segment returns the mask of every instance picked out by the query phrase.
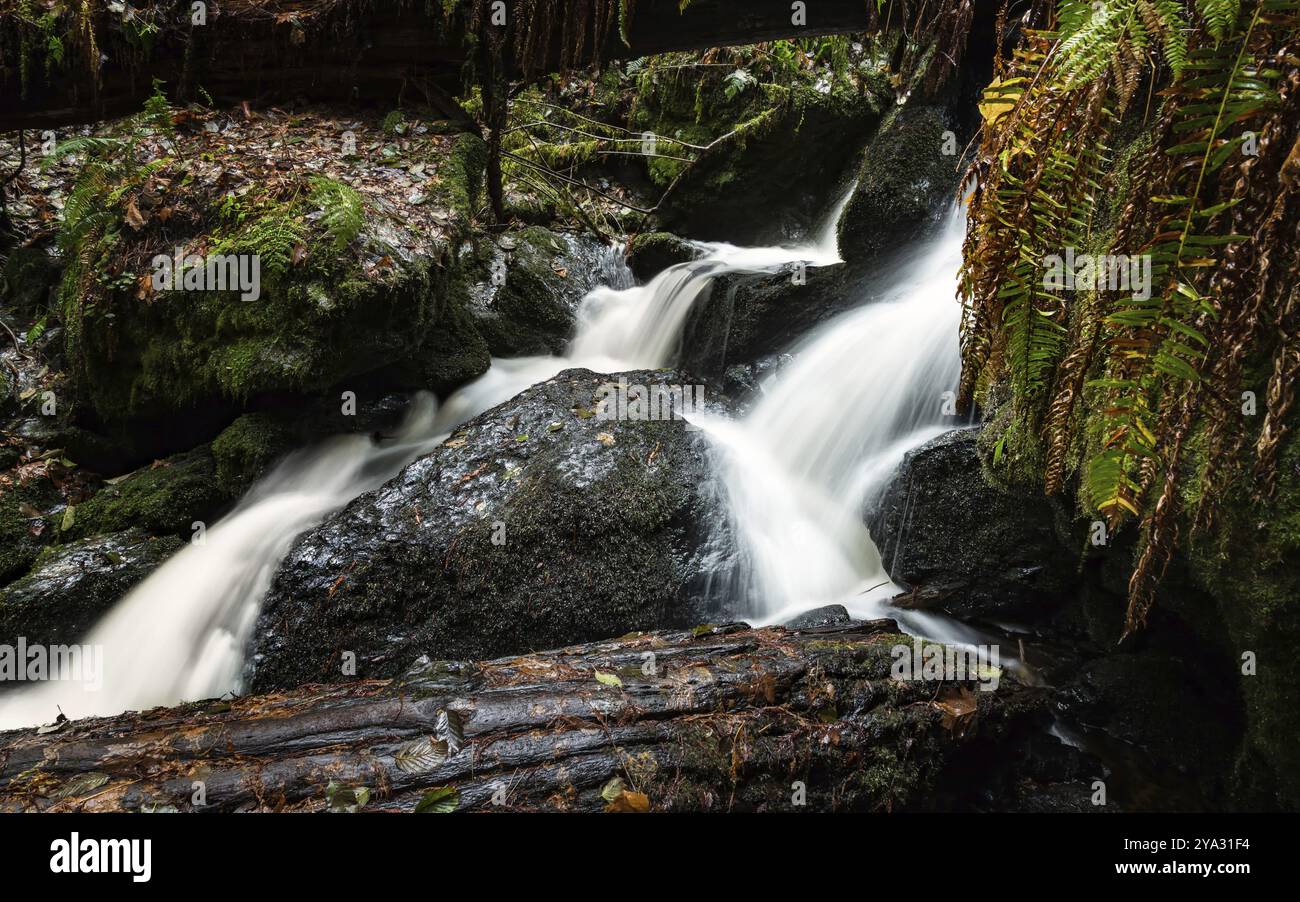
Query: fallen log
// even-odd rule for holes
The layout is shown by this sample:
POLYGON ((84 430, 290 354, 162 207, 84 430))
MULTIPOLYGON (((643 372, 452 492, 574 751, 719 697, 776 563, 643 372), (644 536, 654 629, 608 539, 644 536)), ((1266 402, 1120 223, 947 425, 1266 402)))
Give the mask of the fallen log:
POLYGON ((935 804, 927 791, 959 755, 966 770, 980 748, 1041 712, 1042 697, 1005 677, 995 692, 975 691, 972 683, 891 679, 892 647, 911 642, 885 620, 800 631, 732 625, 630 635, 619 639, 480 663, 421 662, 400 680, 307 686, 290 692, 197 703, 0 734, 0 811, 565 810, 889 810, 935 804))
POLYGON ((501 20, 511 36, 508 62, 514 75, 531 75, 668 51, 867 30, 879 19, 875 4, 857 0, 820 0, 798 15, 788 0, 694 0, 688 6, 676 0, 507 0, 502 8, 487 0, 427 3, 410 0, 163 0, 85 4, 56 1, 50 6, 0 0, 0 130, 28 127, 47 128, 135 113, 160 78, 171 98, 186 100, 207 95, 222 103, 284 103, 298 98, 326 102, 376 101, 394 105, 427 101, 437 109, 462 91, 469 48, 466 36, 501 20))

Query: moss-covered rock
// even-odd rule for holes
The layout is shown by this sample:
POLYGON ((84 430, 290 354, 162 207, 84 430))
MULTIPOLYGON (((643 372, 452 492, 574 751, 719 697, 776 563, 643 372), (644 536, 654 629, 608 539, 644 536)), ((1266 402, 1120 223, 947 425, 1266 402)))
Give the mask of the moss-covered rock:
POLYGON ((35 314, 46 304, 59 280, 61 269, 60 261, 42 246, 16 247, 8 251, 3 268, 0 272, 0 300, 23 314, 35 314))
POLYGON ((10 581, 26 572, 41 550, 53 539, 64 505, 59 492, 46 477, 36 477, 23 481, 15 472, 0 474, 0 584, 10 581))
MULTIPOLYGON (((595 410, 600 385, 617 378, 571 369, 466 423, 450 440, 301 537, 285 559, 266 598, 252 654, 252 685, 259 690, 339 677, 342 651, 355 652, 358 676, 395 675, 420 656, 479 658, 623 634, 630 630, 701 622, 701 542, 716 514, 707 486, 707 441, 682 420, 604 420, 595 410)), ((692 385, 695 379, 673 371, 626 373, 629 384, 692 385)))
MULTIPOLYGON (((1247 720, 1234 771, 1234 791, 1240 808, 1292 811, 1300 807, 1300 748, 1294 740, 1300 733, 1300 589, 1300 443, 1293 439, 1300 417, 1292 415, 1287 438, 1277 461, 1277 488, 1273 498, 1260 503, 1252 497, 1250 481, 1218 498, 1221 514, 1212 534, 1197 537, 1187 557, 1194 581, 1215 599, 1226 631, 1219 639, 1236 672, 1247 720)), ((1182 594, 1176 586, 1168 586, 1157 603, 1163 606, 1176 605, 1182 594)))
POLYGON ((182 545, 176 537, 153 538, 137 528, 46 549, 37 560, 31 573, 0 590, 0 641, 11 643, 20 635, 30 644, 68 643, 77 640, 117 601, 182 545))
POLYGON ((539 226, 531 226, 463 247, 459 261, 461 287, 473 321, 473 329, 483 336, 492 355, 506 357, 561 353, 572 335, 579 302, 597 284, 617 284, 620 276, 612 250, 589 238, 554 232, 539 226))
POLYGON ((155 535, 168 535, 189 539, 194 521, 209 523, 232 498, 219 482, 212 450, 206 445, 195 450, 166 458, 127 476, 119 482, 106 485, 90 499, 74 506, 62 521, 65 525, 60 534, 61 539, 70 540, 106 533, 113 533, 136 527, 155 535))
POLYGON ((66 222, 59 238, 79 263, 65 272, 60 294, 65 349, 82 423, 128 440, 132 434, 184 436, 140 451, 155 456, 210 438, 232 415, 270 398, 318 396, 360 381, 387 378, 390 388, 429 388, 443 393, 483 372, 489 363, 486 345, 472 327, 459 293, 451 291, 449 238, 465 231, 476 194, 474 139, 452 142, 443 157, 418 164, 435 166, 442 175, 427 184, 448 209, 439 232, 421 236, 390 206, 342 182, 312 175, 293 188, 251 184, 216 199, 191 183, 201 163, 166 156, 143 166, 95 159, 76 186, 77 211, 98 205, 106 215, 89 227, 81 220, 66 222), (202 262, 239 259, 241 277, 257 266, 257 285, 204 284, 202 262), (160 264, 178 253, 188 256, 186 280, 171 284, 157 277, 160 264), (145 428, 166 420, 171 432, 145 428))
MULTIPOLYGON (((292 274, 283 285, 264 287, 261 299, 245 302, 226 293, 184 292, 167 295, 150 304, 128 301, 116 305, 113 323, 88 312, 69 350, 79 364, 80 390, 102 422, 116 422, 128 417, 157 417, 205 404, 239 405, 256 396, 276 393, 309 394, 322 392, 352 378, 421 356, 434 332, 456 324, 457 314, 447 293, 441 269, 428 261, 414 259, 385 279, 371 279, 356 271, 337 279, 307 272, 292 274)), ((446 375, 464 381, 483 371, 487 360, 471 358, 446 375)))
POLYGON ((865 260, 910 240, 932 224, 957 191, 961 148, 949 116, 941 106, 894 107, 884 120, 871 141, 858 171, 856 187, 840 218, 838 227, 839 251, 850 264, 865 260))
POLYGON ((301 443, 301 431, 294 421, 265 412, 253 412, 239 417, 212 442, 212 451, 216 464, 216 480, 222 489, 234 495, 241 494, 278 459, 301 443))
MULTIPOLYGON (((873 95, 840 88, 823 93, 811 86, 761 85, 761 100, 736 110, 729 105, 703 107, 697 114, 697 123, 708 121, 707 131, 727 135, 700 152, 689 169, 668 161, 651 160, 651 177, 669 189, 661 202, 660 220, 667 229, 696 238, 750 244, 773 244, 805 237, 816 229, 842 186, 842 177, 852 159, 866 143, 879 119, 882 105, 873 95), (753 205, 762 197, 762 210, 753 205)), ((671 103, 665 110, 646 105, 640 115, 645 127, 666 135, 688 135, 701 142, 695 131, 680 124, 681 110, 671 103)))
POLYGON ((652 185, 664 193, 658 207, 660 221, 667 229, 696 238, 751 244, 773 244, 805 237, 816 228, 842 185, 842 177, 854 155, 862 149, 889 101, 888 83, 876 84, 869 64, 859 70, 859 77, 844 79, 828 73, 814 77, 798 66, 794 75, 769 73, 776 80, 759 82, 745 69, 682 61, 684 65, 648 66, 641 72, 631 124, 637 132, 655 136, 646 156, 646 170, 652 185), (753 205, 760 196, 764 200, 761 211, 753 205))
POLYGON ((276 462, 290 452, 328 436, 344 433, 367 433, 384 432, 398 423, 409 400, 405 394, 383 394, 363 389, 356 393, 355 410, 345 414, 343 405, 333 400, 324 399, 286 409, 257 411, 242 415, 219 434, 212 444, 212 454, 215 459, 216 482, 221 491, 231 498, 239 497, 276 462))

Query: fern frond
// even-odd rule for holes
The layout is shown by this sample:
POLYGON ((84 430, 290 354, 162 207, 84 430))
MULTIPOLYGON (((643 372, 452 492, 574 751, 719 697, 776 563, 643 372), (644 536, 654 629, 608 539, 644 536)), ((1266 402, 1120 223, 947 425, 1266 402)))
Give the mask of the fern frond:
POLYGON ((317 176, 312 179, 309 200, 322 211, 321 222, 330 238, 335 251, 343 250, 356 239, 364 226, 365 219, 362 197, 357 191, 349 186, 331 179, 317 176))
POLYGON ((1217 41, 1221 41, 1228 37, 1235 25, 1240 15, 1241 0, 1194 0, 1197 11, 1204 20, 1209 34, 1217 41))
POLYGON ((84 153, 91 156, 106 157, 124 150, 131 146, 127 140, 109 137, 79 136, 60 142, 42 161, 41 166, 43 170, 61 159, 70 155, 84 153))

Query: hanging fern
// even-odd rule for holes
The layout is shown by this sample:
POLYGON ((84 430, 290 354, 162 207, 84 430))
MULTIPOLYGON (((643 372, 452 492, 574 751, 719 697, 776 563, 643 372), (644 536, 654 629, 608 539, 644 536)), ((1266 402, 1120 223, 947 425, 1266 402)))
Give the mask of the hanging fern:
POLYGON ((1176 77, 1187 63, 1187 38, 1190 27, 1182 5, 1176 0, 1066 0, 1059 19, 1061 40, 1057 50, 1057 64, 1068 83, 1076 86, 1090 82, 1108 71, 1121 72, 1120 82, 1133 80, 1129 73, 1140 67, 1156 42, 1162 47, 1165 61, 1176 77))
MULTIPOLYGON (((1256 442, 1258 492, 1266 495, 1300 359, 1300 291, 1288 295, 1285 255, 1300 252, 1300 142, 1300 78, 1295 76, 1294 41, 1300 34, 1300 1, 1187 0, 1062 0, 1055 10, 1034 9, 1009 59, 999 54, 980 108, 984 119, 960 287, 963 304, 961 404, 967 405, 1009 388, 1015 434, 1041 437, 1044 489, 1063 492, 1068 474, 1081 472, 1081 506, 1117 527, 1132 519, 1139 523, 1138 553, 1130 583, 1126 633, 1142 625, 1179 537, 1185 450, 1194 431, 1204 455, 1198 523, 1212 516, 1214 494, 1239 469, 1229 461, 1247 442, 1241 418, 1228 415, 1249 353, 1275 343, 1265 422, 1256 442), (1150 291, 1114 291, 1108 286, 1070 296, 1040 289, 1041 256, 1070 246, 1149 260, 1150 291), (1093 212, 1117 123, 1144 82, 1149 96, 1161 98, 1156 120, 1144 128, 1154 139, 1129 168, 1132 196, 1102 236, 1093 229, 1093 212)), ((1004 434, 998 444, 1000 460, 1012 454, 1004 434)))

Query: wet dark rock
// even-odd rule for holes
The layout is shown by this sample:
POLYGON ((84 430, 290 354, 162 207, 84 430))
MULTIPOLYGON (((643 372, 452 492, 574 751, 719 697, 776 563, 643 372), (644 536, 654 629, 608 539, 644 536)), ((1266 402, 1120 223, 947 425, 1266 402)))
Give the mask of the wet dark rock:
POLYGON ((941 106, 904 106, 888 114, 873 138, 860 165, 856 187, 841 216, 838 228, 840 254, 851 263, 863 262, 911 240, 932 226, 955 197, 959 182, 961 145, 951 115, 941 106), (949 156, 944 149, 955 149, 949 156))
POLYGON ((87 631, 103 613, 182 545, 175 537, 153 538, 137 528, 49 548, 41 555, 31 573, 0 590, 0 641, 11 643, 20 635, 30 643, 48 644, 74 641, 87 631))
POLYGON ((848 295, 845 268, 841 265, 813 267, 788 264, 775 273, 737 272, 723 274, 710 281, 696 301, 683 329, 681 365, 709 377, 722 377, 737 366, 748 367, 787 348, 793 337, 802 334, 841 306, 848 295))
POLYGON ((474 329, 481 334, 493 356, 506 357, 562 353, 574 331, 575 317, 581 299, 597 285, 630 286, 630 278, 612 249, 591 238, 555 232, 535 225, 499 236, 495 242, 486 240, 463 245, 458 261, 462 272, 457 290, 464 292, 466 309, 470 312, 474 329))
POLYGON ((943 610, 961 619, 1043 614, 1061 602, 1077 580, 1078 556, 1070 553, 1056 535, 1056 510, 1046 497, 1007 493, 986 481, 976 443, 980 429, 964 429, 946 433, 909 452, 867 519, 888 574, 911 590, 895 602, 905 607, 943 610))
POLYGON ((61 539, 73 539, 137 527, 155 535, 169 535, 186 538, 192 534, 192 524, 196 521, 210 522, 233 497, 221 489, 216 477, 216 466, 210 447, 206 446, 161 460, 128 475, 119 482, 105 485, 89 500, 74 506, 70 522, 60 532, 61 539))
MULTIPOLYGON (((418 658, 483 658, 625 634, 629 631, 707 621, 696 587, 702 568, 698 550, 714 518, 705 437, 676 419, 640 422, 602 420, 594 413, 599 387, 620 377, 570 369, 466 423, 443 445, 412 463, 380 489, 367 493, 300 538, 282 564, 265 601, 250 662, 251 687, 260 690, 340 678, 344 652, 355 653, 357 677, 396 676, 418 658)), ((629 384, 692 385, 698 380, 676 370, 623 373, 629 384)))
POLYGON ((637 236, 632 240, 627 256, 627 264, 636 278, 643 282, 647 282, 660 272, 674 265, 696 259, 702 254, 701 248, 689 241, 667 232, 654 232, 637 236))
POLYGON ((813 609, 805 612, 785 623, 787 629, 807 629, 848 624, 852 621, 844 605, 834 604, 813 609))

